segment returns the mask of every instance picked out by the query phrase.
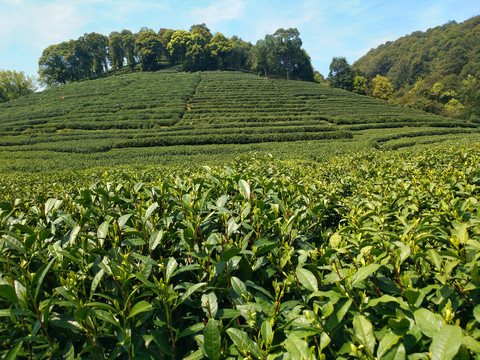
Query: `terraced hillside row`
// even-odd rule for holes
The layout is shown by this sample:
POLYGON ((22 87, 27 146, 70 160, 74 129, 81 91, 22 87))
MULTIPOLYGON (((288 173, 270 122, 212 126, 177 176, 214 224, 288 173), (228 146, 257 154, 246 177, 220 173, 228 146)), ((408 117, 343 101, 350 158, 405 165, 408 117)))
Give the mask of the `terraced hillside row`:
POLYGON ((270 79, 240 72, 179 73, 170 70, 151 73, 131 74, 65 85, 0 105, 0 154, 4 161, 0 161, 0 171, 22 170, 33 171, 51 168, 52 161, 61 168, 83 168, 92 166, 135 163, 167 163, 178 156, 184 159, 184 155, 212 157, 254 150, 265 152, 297 154, 311 151, 313 158, 320 148, 332 150, 333 139, 337 149, 352 146, 356 148, 374 147, 397 148, 417 144, 475 137, 478 133, 477 125, 411 110, 405 107, 312 83, 270 79), (290 142, 288 149, 279 143, 290 142), (39 165, 34 170, 29 164, 33 163, 39 165), (306 140, 311 143, 304 149, 306 140))

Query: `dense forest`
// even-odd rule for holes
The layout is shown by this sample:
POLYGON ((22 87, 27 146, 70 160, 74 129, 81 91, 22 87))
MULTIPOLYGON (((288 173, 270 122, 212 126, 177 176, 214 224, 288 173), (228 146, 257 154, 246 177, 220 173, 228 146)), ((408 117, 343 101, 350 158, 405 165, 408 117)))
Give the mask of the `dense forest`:
POLYGON ((258 41, 256 45, 244 41, 236 36, 229 38, 220 33, 213 34, 205 24, 191 26, 190 31, 182 30, 161 29, 157 32, 151 29, 143 28, 137 33, 126 30, 119 32, 113 32, 108 36, 96 33, 85 34, 76 40, 67 41, 47 47, 39 60, 39 72, 41 81, 47 85, 52 85, 100 77, 120 71, 125 68, 138 71, 154 71, 166 67, 180 65, 184 71, 217 70, 252 70, 267 76, 279 76, 291 79, 314 80, 314 75, 309 56, 302 48, 302 41, 297 29, 279 29, 272 35, 266 35, 265 39, 258 41))
POLYGON ((351 90, 358 92, 373 92, 371 80, 379 79, 388 80, 384 93, 385 97, 418 109, 443 115, 476 119, 480 118, 480 16, 475 16, 466 21, 459 23, 452 21, 424 32, 418 31, 392 42, 388 42, 370 51, 352 65, 350 72, 351 90))

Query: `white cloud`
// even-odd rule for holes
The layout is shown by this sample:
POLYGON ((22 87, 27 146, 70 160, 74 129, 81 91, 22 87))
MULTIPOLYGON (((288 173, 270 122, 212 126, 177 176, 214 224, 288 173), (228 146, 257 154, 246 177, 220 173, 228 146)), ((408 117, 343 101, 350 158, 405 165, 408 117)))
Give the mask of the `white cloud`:
POLYGON ((191 12, 191 16, 198 22, 206 23, 208 26, 213 25, 220 23, 224 21, 228 21, 238 19, 244 15, 246 4, 244 1, 234 0, 221 0, 205 8, 195 7, 191 12))
POLYGON ((25 1, 17 0, 7 7, 0 17, 0 33, 3 35, 0 38, 0 48, 4 48, 15 45, 24 44, 38 48, 68 39, 68 37, 73 35, 86 23, 86 19, 81 17, 77 11, 75 6, 71 4, 63 2, 56 2, 44 4, 27 4, 25 1))

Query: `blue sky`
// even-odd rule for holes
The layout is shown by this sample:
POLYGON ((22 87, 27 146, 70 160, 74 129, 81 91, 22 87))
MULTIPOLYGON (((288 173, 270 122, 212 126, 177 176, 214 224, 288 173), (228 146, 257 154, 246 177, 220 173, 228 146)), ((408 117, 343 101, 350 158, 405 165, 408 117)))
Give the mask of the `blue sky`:
POLYGON ((387 41, 391 41, 417 30, 426 30, 453 20, 461 22, 480 13, 479 0, 281 0, 67 0, 0 0, 0 69, 22 71, 31 76, 37 76, 38 60, 43 50, 50 45, 77 38, 85 33, 95 32, 107 35, 112 31, 130 30, 134 32, 145 26, 157 31, 161 28, 182 29, 188 30, 192 24, 205 23, 213 33, 220 32, 229 37, 235 35, 253 43, 280 28, 296 27, 300 32, 304 48, 311 57, 314 68, 326 76, 333 56, 344 56, 351 64, 373 48, 387 41))

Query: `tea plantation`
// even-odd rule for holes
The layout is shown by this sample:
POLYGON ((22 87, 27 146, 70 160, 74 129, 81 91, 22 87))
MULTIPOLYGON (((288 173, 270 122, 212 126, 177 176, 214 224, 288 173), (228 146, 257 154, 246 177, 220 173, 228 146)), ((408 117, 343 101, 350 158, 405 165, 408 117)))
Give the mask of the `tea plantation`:
POLYGON ((226 167, 174 170, 160 167, 128 168, 83 172, 2 177, 0 184, 1 267, 0 286, 0 351, 5 358, 112 359, 222 359, 231 358, 274 359, 478 359, 480 352, 480 213, 480 147, 426 149, 415 154, 370 152, 312 165, 261 158, 242 158, 226 167))
POLYGON ((60 86, 0 106, 0 357, 4 359, 278 359, 480 359, 480 149, 478 124, 416 112, 404 107, 315 84, 263 78, 240 72, 177 73, 170 71, 124 75, 60 86))
POLYGON ((331 155, 366 149, 373 147, 388 149, 455 139, 470 139, 478 137, 478 124, 428 114, 411 110, 405 107, 312 83, 270 79, 240 72, 208 72, 188 73, 165 70, 160 72, 128 74, 56 87, 0 105, 0 172, 86 169, 91 167, 130 164, 194 164, 232 159, 239 154, 254 151, 264 154, 270 153, 281 158, 296 158, 300 153, 304 159, 323 159, 331 155))

